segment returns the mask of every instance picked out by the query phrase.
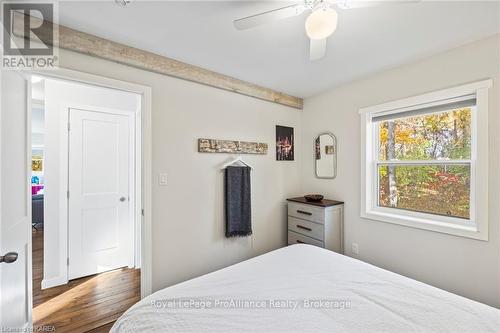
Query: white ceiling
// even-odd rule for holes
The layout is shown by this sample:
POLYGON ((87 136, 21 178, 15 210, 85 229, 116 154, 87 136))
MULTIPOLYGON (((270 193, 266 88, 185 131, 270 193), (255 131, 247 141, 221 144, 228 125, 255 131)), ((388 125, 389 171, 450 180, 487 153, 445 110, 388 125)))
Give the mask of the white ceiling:
POLYGON ((327 57, 314 63, 308 60, 309 45, 304 29, 305 14, 246 31, 238 31, 233 28, 232 20, 283 6, 290 2, 220 1, 184 2, 162 1, 135 1, 123 8, 115 4, 113 0, 101 1, 80 1, 62 2, 59 6, 60 23, 85 32, 143 49, 300 97, 308 97, 335 86, 375 72, 402 64, 500 32, 500 1, 481 2, 475 1, 445 2, 427 1, 409 4, 394 4, 362 9, 339 10, 339 22, 338 29, 328 42, 327 57))

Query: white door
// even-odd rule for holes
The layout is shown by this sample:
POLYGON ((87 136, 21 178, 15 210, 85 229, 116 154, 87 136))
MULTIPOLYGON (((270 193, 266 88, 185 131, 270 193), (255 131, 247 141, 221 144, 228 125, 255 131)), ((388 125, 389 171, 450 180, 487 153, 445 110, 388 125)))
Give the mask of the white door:
POLYGON ((28 124, 27 100, 28 83, 18 72, 5 70, 0 72, 1 80, 0 151, 1 155, 0 168, 0 255, 2 256, 0 266, 0 327, 6 331, 10 329, 15 330, 29 325, 31 313, 31 279, 29 266, 31 262, 29 237, 31 236, 31 224, 29 220, 31 207, 29 187, 31 183, 28 176, 28 149, 27 134, 29 129, 28 124))
POLYGON ((69 256, 68 279, 73 279, 126 266, 133 267, 133 229, 134 223, 130 213, 132 209, 129 198, 130 188, 130 177, 133 166, 131 160, 133 153, 131 139, 133 118, 125 114, 117 114, 75 109, 69 109, 70 128, 69 135, 69 256))

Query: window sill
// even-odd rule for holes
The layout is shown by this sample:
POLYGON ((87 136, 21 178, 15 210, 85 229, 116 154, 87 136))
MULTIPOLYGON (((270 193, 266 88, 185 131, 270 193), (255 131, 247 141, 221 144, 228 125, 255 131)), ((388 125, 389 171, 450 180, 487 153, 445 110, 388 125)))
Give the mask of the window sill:
POLYGON ((466 225, 452 224, 451 222, 447 222, 435 220, 418 216, 418 213, 413 216, 391 213, 384 210, 378 211, 380 210, 373 210, 361 213, 361 218, 400 225, 420 229, 443 233, 451 235, 485 241, 488 241, 488 234, 479 230, 476 225, 466 225))

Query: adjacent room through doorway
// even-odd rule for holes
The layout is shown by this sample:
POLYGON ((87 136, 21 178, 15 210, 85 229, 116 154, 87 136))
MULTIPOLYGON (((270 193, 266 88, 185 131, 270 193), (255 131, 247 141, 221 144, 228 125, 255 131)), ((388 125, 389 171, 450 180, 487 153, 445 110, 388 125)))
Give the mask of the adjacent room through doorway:
POLYGON ((32 235, 33 323, 35 327, 53 327, 59 332, 85 332, 110 326, 123 312, 140 299, 141 238, 140 209, 141 188, 140 183, 140 122, 141 98, 138 94, 70 81, 34 76, 32 80, 31 116, 32 162, 31 180, 32 198, 32 235))

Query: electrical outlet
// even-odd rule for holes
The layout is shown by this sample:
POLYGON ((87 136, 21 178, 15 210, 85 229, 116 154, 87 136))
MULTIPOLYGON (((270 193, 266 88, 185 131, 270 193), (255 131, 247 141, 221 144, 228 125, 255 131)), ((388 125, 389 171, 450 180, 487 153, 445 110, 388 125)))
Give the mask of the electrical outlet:
POLYGON ((359 253, 359 247, 357 243, 352 243, 352 245, 351 252, 356 255, 360 254, 359 253))
POLYGON ((167 174, 165 173, 160 173, 159 176, 159 185, 162 186, 166 186, 167 184, 167 174))

